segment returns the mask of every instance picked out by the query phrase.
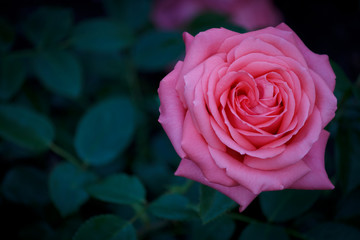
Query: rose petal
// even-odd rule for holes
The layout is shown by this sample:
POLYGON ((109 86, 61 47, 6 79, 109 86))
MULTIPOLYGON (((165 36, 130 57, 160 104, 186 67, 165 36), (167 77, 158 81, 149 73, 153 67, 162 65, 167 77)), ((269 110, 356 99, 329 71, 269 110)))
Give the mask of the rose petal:
POLYGON ((262 40, 262 39, 258 37, 262 35, 253 36, 245 39, 233 49, 234 53, 234 58, 237 59, 241 57, 250 53, 261 53, 267 55, 274 56, 278 56, 283 54, 279 49, 268 43, 263 41, 262 40))
POLYGON ((221 149, 223 148, 223 145, 216 136, 210 125, 210 116, 205 101, 207 89, 203 90, 203 86, 202 81, 207 81, 211 77, 212 73, 222 66, 223 60, 221 57, 215 56, 208 59, 202 64, 195 68, 184 76, 185 85, 184 92, 184 97, 188 107, 188 110, 191 115, 194 124, 199 133, 206 139, 207 143, 214 147, 221 149))
POLYGON ((237 183, 230 178, 226 175, 224 170, 218 167, 214 162, 209 152, 207 143, 197 131, 192 121, 191 117, 189 113, 187 113, 185 118, 183 131, 183 137, 181 143, 182 148, 186 154, 186 158, 191 159, 201 170, 203 174, 210 182, 215 183, 221 184, 227 186, 233 186, 237 183))
POLYGON ((175 149, 179 156, 183 158, 185 154, 181 147, 181 143, 183 128, 183 123, 185 116, 185 110, 183 107, 183 103, 181 102, 175 89, 176 81, 179 76, 183 63, 180 60, 176 65, 173 71, 166 76, 160 83, 158 91, 159 96, 161 104, 159 110, 160 112, 159 121, 167 134, 175 149))
POLYGON ((190 34, 186 32, 184 32, 183 35, 183 40, 185 44, 186 50, 186 52, 189 52, 189 49, 193 40, 194 40, 194 37, 190 34))
MULTIPOLYGON (((205 31, 207 32, 202 32, 196 35, 189 46, 186 46, 187 52, 184 60, 184 64, 180 76, 184 76, 200 64, 206 59, 211 56, 217 53, 219 47, 224 40, 229 37, 238 34, 232 31, 225 29, 221 29, 216 28, 205 31)), ((184 91, 184 87, 185 83, 182 81, 178 81, 176 85, 176 90, 180 93, 184 91)), ((184 101, 183 96, 179 97, 184 101)))
POLYGON ((190 160, 185 158, 182 159, 178 168, 174 175, 188 178, 201 183, 217 190, 228 196, 228 197, 232 199, 240 205, 239 212, 243 211, 253 200, 258 194, 254 194, 247 189, 239 185, 230 187, 208 181, 208 180, 203 174, 200 168, 194 163, 190 160))
POLYGON ((325 82, 320 77, 320 76, 313 71, 309 71, 312 76, 314 80, 316 88, 316 104, 320 110, 321 116, 323 123, 323 127, 324 127, 334 118, 336 109, 337 109, 337 100, 333 93, 327 86, 325 82))
POLYGON ((263 161, 263 158, 267 158, 276 156, 283 152, 285 150, 285 146, 280 146, 277 148, 257 149, 253 147, 245 137, 242 137, 241 143, 239 139, 238 138, 236 143, 223 129, 222 129, 212 120, 211 119, 211 123, 214 130, 216 134, 219 138, 226 146, 242 155, 248 156, 252 156, 256 159, 261 157, 263 161))
POLYGON ((282 168, 294 164, 302 159, 310 150, 312 146, 318 139, 322 128, 322 123, 321 116, 319 110, 315 107, 313 112, 305 124, 301 129, 286 146, 286 149, 282 153, 275 157, 270 157, 266 159, 262 159, 248 155, 245 156, 244 160, 244 164, 250 167, 258 169, 266 170, 270 170, 282 168))
POLYGON ((274 34, 262 34, 258 35, 258 39, 259 38, 263 41, 277 48, 282 53, 277 56, 283 55, 291 58, 300 63, 305 67, 307 67, 307 63, 299 49, 295 46, 293 42, 291 42, 292 38, 292 34, 290 33, 288 34, 274 35, 278 32, 274 32, 274 34))
POLYGON ((286 24, 282 23, 275 28, 291 32, 296 43, 298 47, 303 54, 305 58, 308 63, 309 67, 319 74, 329 87, 331 91, 333 91, 335 87, 335 75, 330 64, 329 59, 327 55, 320 55, 315 53, 308 49, 304 43, 302 41, 297 35, 297 34, 290 29, 286 24))
POLYGON ((279 169, 269 171, 265 171, 251 168, 247 166, 237 159, 234 158, 227 153, 213 148, 209 147, 209 150, 211 155, 218 166, 225 169, 227 175, 238 182, 238 184, 243 186, 250 190, 253 194, 258 194, 263 191, 281 190, 291 185, 300 178, 310 171, 309 167, 305 163, 301 161, 287 167, 279 169))
POLYGON ((318 141, 314 143, 311 149, 308 154, 304 158, 303 160, 307 165, 312 170, 303 177, 291 185, 290 188, 299 189, 310 189, 314 190, 317 189, 322 190, 333 189, 334 187, 329 179, 325 170, 324 161, 325 150, 327 141, 330 134, 326 130, 322 130, 318 141))
MULTIPOLYGON (((268 27, 266 28, 260 29, 256 31, 253 31, 242 34, 236 34, 225 39, 221 45, 220 49, 219 47, 219 52, 223 52, 228 53, 243 40, 250 37, 256 37, 262 34, 274 34, 277 36, 284 37, 282 38, 288 39, 291 35, 288 30, 283 30, 272 27, 268 27)), ((234 57, 230 60, 234 61, 234 57)))

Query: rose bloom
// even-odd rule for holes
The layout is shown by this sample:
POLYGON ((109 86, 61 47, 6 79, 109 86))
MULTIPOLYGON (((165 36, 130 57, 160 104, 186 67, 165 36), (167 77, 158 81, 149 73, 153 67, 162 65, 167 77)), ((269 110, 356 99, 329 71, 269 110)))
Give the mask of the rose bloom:
POLYGON ((271 0, 180 0, 156 0, 152 14, 152 18, 155 25, 159 28, 168 30, 180 28, 188 23, 198 15, 204 12, 214 12, 219 14, 228 15, 232 23, 250 30, 253 30, 261 27, 274 26, 280 23, 282 17, 278 9, 273 4, 271 0))
POLYGON ((177 63, 173 71, 162 80, 158 91, 161 103, 159 120, 171 141, 176 151, 182 160, 175 174, 194 180, 218 190, 231 198, 240 205, 240 211, 244 210, 255 197, 263 191, 281 190, 286 188, 299 189, 330 189, 334 188, 328 177, 324 168, 324 153, 329 134, 324 128, 335 115, 337 101, 333 93, 335 85, 335 75, 329 63, 328 56, 316 54, 309 50, 295 33, 285 23, 280 25, 242 34, 225 29, 211 29, 200 33, 194 37, 189 34, 184 34, 186 53, 184 60, 177 63))

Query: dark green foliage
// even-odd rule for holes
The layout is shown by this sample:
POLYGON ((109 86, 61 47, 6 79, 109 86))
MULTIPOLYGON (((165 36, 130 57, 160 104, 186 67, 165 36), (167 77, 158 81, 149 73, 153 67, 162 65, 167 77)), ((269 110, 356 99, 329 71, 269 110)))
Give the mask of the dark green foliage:
POLYGON ((49 190, 51 198, 54 204, 61 214, 64 217, 79 210, 82 204, 88 200, 89 196, 85 189, 86 186, 95 181, 96 177, 93 173, 85 171, 71 164, 67 163, 60 163, 54 168, 50 174, 49 185, 49 190))
POLYGON ((153 31, 146 33, 137 41, 133 51, 133 58, 136 65, 139 69, 147 71, 158 71, 170 66, 174 64, 175 61, 179 59, 180 55, 184 52, 184 45, 182 41, 181 34, 176 32, 162 32, 153 31), (156 56, 156 58, 153 57, 156 56))
POLYGON ((2 104, 0 107, 0 136, 7 140, 11 141, 24 147, 37 151, 44 150, 51 146, 54 136, 54 131, 53 126, 49 120, 45 117, 41 115, 30 109, 24 107, 20 105, 8 104, 2 104))
POLYGON ((283 227, 260 223, 252 223, 254 224, 249 224, 243 231, 240 237, 239 236, 239 240, 249 240, 247 239, 256 240, 270 240, 274 239, 279 240, 288 240, 289 238, 284 228, 283 227))
POLYGON ((104 179, 97 183, 90 185, 87 189, 90 195, 100 200, 112 203, 123 204, 130 204, 128 205, 137 204, 141 204, 145 203, 145 190, 141 182, 137 178, 132 176, 128 176, 124 174, 118 174, 116 175, 112 175, 104 179))
POLYGON ((191 239, 194 240, 227 240, 231 238, 235 230, 235 222, 229 218, 225 217, 222 217, 205 225, 200 222, 196 222, 192 223, 192 235, 191 239))
POLYGON ((76 240, 100 240, 98 239, 107 240, 136 240, 136 234, 134 229, 132 225, 114 215, 101 215, 92 218, 87 221, 83 224, 75 235, 73 239, 76 240))
POLYGON ((32 62, 35 74, 44 86, 46 88, 51 91, 55 93, 66 97, 73 98, 78 97, 81 92, 82 88, 82 70, 80 64, 74 54, 63 50, 50 50, 46 51, 37 52, 33 57, 32 62))
POLYGON ((157 199, 153 202, 151 204, 149 207, 149 211, 154 215, 158 217, 173 220, 183 220, 188 219, 194 216, 195 214, 194 210, 191 208, 189 200, 184 196, 177 194, 166 194, 157 199))
POLYGON ((88 20, 81 22, 75 27, 73 35, 71 41, 75 48, 83 51, 106 52, 113 52, 117 51, 122 50, 127 47, 131 43, 132 39, 131 33, 129 29, 124 25, 115 22, 108 19, 94 19, 88 20))
POLYGON ((297 217, 308 210, 316 201, 319 197, 321 193, 320 191, 298 190, 283 190, 281 191, 265 192, 261 194, 260 199, 261 207, 264 214, 269 221, 286 221, 297 217))
POLYGON ((47 176, 44 172, 33 167, 25 166, 17 166, 9 171, 4 178, 2 185, 2 191, 5 198, 9 200, 14 202, 19 203, 30 205, 41 205, 45 204, 49 201, 49 197, 46 184, 47 180, 47 176))
POLYGON ((1 53, 6 51, 10 48, 13 43, 15 34, 13 27, 6 21, 4 19, 0 19, 0 51, 1 53))
POLYGON ((146 26, 149 22, 151 6, 151 0, 139 0, 135 1, 131 0, 104 0, 104 7, 106 11, 110 17, 121 22, 124 22, 128 24, 128 26, 135 30, 138 30, 146 26))
POLYGON ((69 33, 73 22, 73 17, 71 9, 60 8, 56 7, 40 7, 30 14, 23 24, 23 33, 29 41, 33 43, 37 48, 44 48, 56 46, 60 41, 64 40, 69 33))
POLYGON ((243 33, 247 32, 246 31, 245 29, 238 26, 236 26, 230 23, 226 16, 218 14, 216 14, 212 12, 208 12, 200 15, 195 18, 188 27, 189 29, 188 31, 193 35, 195 35, 200 32, 206 30, 210 28, 221 28, 221 27, 238 32, 243 33))
POLYGON ((102 165, 108 163, 116 158, 128 145, 132 139, 136 123, 135 116, 135 112, 131 103, 127 98, 121 97, 112 97, 101 102, 90 108, 80 121, 78 125, 75 137, 75 147, 78 154, 86 163, 93 165, 102 165))
POLYGON ((310 240, 339 240, 344 239, 351 240, 355 240, 360 238, 360 231, 357 229, 353 227, 343 224, 332 222, 327 222, 319 225, 310 230, 307 234, 310 240))
POLYGON ((22 57, 16 54, 12 54, 3 57, 1 62, 0 71, 0 99, 8 99, 14 95, 20 88, 25 80, 26 74, 26 69, 24 65, 25 64, 22 57))
POLYGON ((200 190, 200 216, 203 222, 206 223, 214 219, 225 212, 226 211, 235 206, 235 205, 234 201, 229 198, 221 193, 213 189, 203 185, 201 185, 200 190))

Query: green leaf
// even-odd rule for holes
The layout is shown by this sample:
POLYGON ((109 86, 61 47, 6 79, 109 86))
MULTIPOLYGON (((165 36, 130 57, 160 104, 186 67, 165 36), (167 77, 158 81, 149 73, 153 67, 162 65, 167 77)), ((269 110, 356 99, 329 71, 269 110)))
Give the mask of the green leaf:
POLYGON ((62 216, 65 217, 75 212, 88 200, 89 196, 85 190, 85 186, 91 182, 95 181, 96 177, 93 173, 84 171, 73 165, 65 162, 66 163, 60 163, 51 171, 49 181, 49 189, 51 198, 54 204, 59 211, 62 216))
POLYGON ((139 163, 134 166, 134 172, 142 181, 145 185, 147 189, 148 189, 153 193, 158 195, 165 191, 167 187, 171 182, 171 180, 173 177, 173 171, 170 170, 167 166, 163 164, 145 163, 139 163))
POLYGON ((158 232, 154 234, 152 234, 151 240, 177 240, 176 235, 173 233, 169 231, 167 232, 158 232))
POLYGON ((31 158, 36 157, 37 154, 38 156, 38 153, 31 150, 27 148, 22 147, 19 145, 9 141, 4 141, 0 143, 0 156, 1 154, 3 158, 1 159, 4 161, 10 161, 20 159, 31 158))
POLYGON ((69 98, 73 98, 78 97, 81 91, 82 85, 82 70, 79 62, 75 56, 70 52, 63 50, 50 50, 48 51, 38 52, 33 58, 33 65, 34 71, 36 75, 41 82, 46 88, 55 93, 69 98))
POLYGON ((47 176, 44 172, 32 167, 22 166, 18 166, 8 171, 4 179, 2 186, 2 190, 5 197, 9 200, 14 202, 19 203, 30 205, 41 205, 45 204, 49 201, 47 188, 46 184, 47 180, 47 176))
POLYGON ((54 138, 54 129, 52 123, 47 119, 43 116, 29 109, 23 107, 10 104, 0 105, 0 136, 7 140, 11 141, 23 147, 28 148, 35 151, 42 151, 48 148, 51 144, 54 138))
POLYGON ((316 202, 320 195, 322 191, 306 190, 291 190, 287 189, 287 190, 278 191, 266 192, 261 193, 260 198, 260 202, 262 211, 269 221, 277 221, 277 222, 290 220, 300 215, 310 209, 312 205, 316 202))
POLYGON ((189 26, 189 27, 191 34, 197 34, 202 31, 204 31, 210 28, 218 28, 223 26, 223 24, 227 22, 226 17, 227 16, 219 14, 211 13, 205 13, 198 16, 194 19, 192 21, 189 26))
POLYGON ((4 56, 2 59, 0 67, 0 98, 5 99, 9 99, 19 90, 23 83, 25 79, 26 75, 26 71, 25 64, 23 60, 22 56, 15 54, 10 54, 12 55, 4 56))
POLYGON ((49 224, 45 222, 37 222, 31 224, 20 230, 18 234, 20 239, 25 240, 47 240, 54 239, 54 232, 50 225, 49 224))
POLYGON ((11 25, 6 22, 5 20, 1 19, 0 20, 0 52, 4 52, 8 50, 9 50, 12 45, 15 38, 15 34, 14 30, 11 25))
POLYGON ((75 147, 78 154, 85 162, 96 166, 108 163, 115 159, 128 145, 131 142, 135 128, 135 111, 131 103, 127 98, 121 97, 113 97, 97 104, 90 109, 81 119, 77 127, 75 139, 75 147))
POLYGON ((360 190, 358 189, 353 192, 344 196, 338 203, 337 206, 337 213, 336 218, 339 219, 354 219, 359 217, 360 215, 360 208, 358 207, 360 200, 360 190))
POLYGON ((81 22, 77 25, 74 31, 72 38, 72 45, 79 50, 85 51, 106 52, 120 51, 126 48, 131 44, 132 40, 132 35, 129 29, 125 26, 119 23, 103 18, 99 18, 97 19, 92 19, 81 22))
POLYGON ((133 29, 139 29, 143 27, 148 23, 150 10, 151 5, 149 0, 139 0, 135 1, 131 0, 104 0, 104 6, 106 11, 109 15, 115 19, 119 20, 122 22, 127 23, 127 25, 133 29))
POLYGON ((343 224, 332 222, 327 222, 329 223, 324 223, 316 226, 307 233, 308 238, 311 240, 356 240, 360 239, 360 231, 356 228, 343 224))
POLYGON ((230 219, 226 217, 221 217, 207 224, 203 224, 200 222, 191 223, 193 230, 191 239, 196 240, 226 240, 231 239, 231 238, 234 233, 235 229, 235 222, 230 219))
POLYGON ((108 177, 101 181, 97 183, 90 185, 87 189, 88 193, 95 198, 108 202, 112 203, 121 204, 141 204, 145 203, 145 190, 142 184, 137 177, 131 176, 124 174, 117 174, 108 177))
POLYGON ((239 240, 249 240, 247 239, 256 240, 274 240, 272 239, 281 240, 288 240, 289 238, 284 228, 280 226, 276 226, 268 224, 260 223, 252 223, 254 224, 249 224, 242 232, 239 238, 239 240))
POLYGON ((134 228, 131 223, 125 221, 118 217, 114 215, 99 215, 101 216, 96 216, 92 218, 87 221, 82 225, 74 236, 73 240, 132 240, 136 240, 136 233, 134 228))
POLYGON ((351 93, 353 87, 351 82, 348 78, 345 73, 342 69, 336 62, 332 61, 330 61, 332 67, 336 76, 336 84, 334 92, 335 95, 338 100, 338 105, 339 107, 341 103, 352 94, 351 93))
POLYGON ((184 45, 182 39, 181 34, 176 32, 157 32, 153 31, 143 35, 140 38, 136 44, 133 52, 133 56, 135 63, 140 70, 153 71, 157 71, 169 66, 177 60, 184 52, 184 45))
POLYGON ((97 165, 94 169, 99 176, 102 177, 108 176, 116 173, 123 172, 126 166, 127 162, 125 161, 120 160, 116 160, 104 165, 98 166, 97 165))
POLYGON ((360 150, 358 146, 360 145, 358 145, 360 142, 360 138, 359 134, 357 134, 356 139, 352 144, 353 144, 354 149, 352 153, 350 153, 350 160, 348 176, 348 182, 346 188, 347 191, 350 192, 360 186, 360 173, 359 175, 360 169, 360 157, 359 159, 360 154, 360 150), (356 145, 354 144, 357 143, 356 145))
POLYGON ((178 166, 180 159, 171 143, 169 139, 164 132, 161 132, 161 133, 154 136, 151 143, 152 153, 156 161, 162 164, 166 163, 175 168, 178 166))
POLYGON ((336 177, 346 192, 350 192, 358 186, 360 185, 360 175, 358 174, 360 170, 360 161, 358 156, 360 155, 359 142, 360 144, 360 135, 358 127, 359 115, 354 106, 350 115, 345 118, 339 121, 339 127, 337 133, 335 137, 335 157, 337 166, 336 167, 336 177))
POLYGON ((193 35, 195 35, 202 31, 208 30, 210 28, 218 28, 222 27, 227 29, 241 33, 245 33, 246 31, 244 28, 231 24, 228 19, 227 16, 210 12, 209 12, 202 14, 198 15, 195 19, 193 19, 187 28, 189 32, 193 35))
MULTIPOLYGON (((99 82, 103 84, 104 83, 103 79, 116 79, 118 82, 120 77, 124 76, 124 67, 126 59, 123 55, 116 52, 83 52, 82 54, 81 61, 84 67, 84 71, 88 76, 94 78, 96 77, 101 80, 99 82)), ((86 86, 88 86, 88 81, 86 86)))
POLYGON ((75 218, 70 218, 64 219, 64 220, 61 225, 62 226, 57 227, 53 236, 54 237, 48 240, 71 240, 77 231, 83 223, 82 219, 74 217, 75 218))
POLYGON ((56 7, 41 7, 36 10, 28 17, 23 26, 25 36, 37 47, 42 47, 53 46, 63 40, 69 32, 71 28, 73 20, 73 17, 71 9, 60 8, 56 7))
POLYGON ((204 185, 201 185, 200 190, 200 216, 203 222, 206 223, 218 217, 225 212, 235 206, 235 202, 223 194, 211 188, 204 185))
POLYGON ((185 220, 193 217, 195 212, 190 208, 188 199, 182 195, 176 194, 165 194, 167 195, 163 195, 150 204, 149 209, 150 212, 154 215, 158 217, 167 219, 172 220, 185 220))

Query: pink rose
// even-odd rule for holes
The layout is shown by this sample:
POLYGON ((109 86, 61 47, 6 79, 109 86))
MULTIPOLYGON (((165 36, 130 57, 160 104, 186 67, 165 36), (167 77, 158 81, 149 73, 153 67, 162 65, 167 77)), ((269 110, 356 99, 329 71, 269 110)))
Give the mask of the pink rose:
POLYGON ((204 12, 208 11, 226 15, 230 17, 231 22, 235 24, 246 28, 252 30, 262 27, 270 26, 274 26, 280 23, 282 17, 279 11, 273 4, 271 0, 181 0, 183 1, 175 0, 157 0, 154 7, 152 17, 154 24, 161 29, 167 29, 167 30, 179 28, 187 24, 198 15, 204 12))
POLYGON ((240 204, 240 211, 244 210, 257 195, 263 191, 281 190, 286 188, 301 189, 332 189, 333 185, 329 180, 324 168, 324 153, 329 133, 323 129, 335 115, 337 101, 333 93, 335 85, 335 75, 329 63, 328 56, 316 54, 310 51, 293 31, 285 23, 278 26, 242 34, 224 29, 211 29, 200 33, 194 37, 185 32, 186 55, 184 61, 179 61, 173 71, 162 80, 158 91, 161 103, 159 120, 171 141, 176 151, 182 160, 175 174, 194 180, 218 190, 240 204))

